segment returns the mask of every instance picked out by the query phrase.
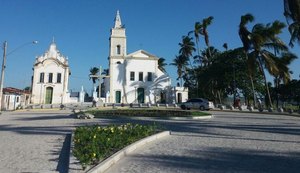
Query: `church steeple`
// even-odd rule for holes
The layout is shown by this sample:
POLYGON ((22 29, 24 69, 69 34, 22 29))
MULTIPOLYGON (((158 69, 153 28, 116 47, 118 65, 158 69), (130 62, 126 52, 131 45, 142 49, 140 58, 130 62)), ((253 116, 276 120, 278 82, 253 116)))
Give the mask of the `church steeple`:
POLYGON ((122 25, 119 11, 118 9, 115 19, 115 24, 114 28, 122 28, 122 25))
POLYGON ((113 28, 111 29, 110 44, 110 52, 109 56, 112 57, 113 55, 113 57, 117 56, 118 57, 125 56, 127 55, 126 46, 126 38, 125 27, 123 27, 121 21, 120 14, 119 10, 118 10, 114 20, 115 24, 113 28))

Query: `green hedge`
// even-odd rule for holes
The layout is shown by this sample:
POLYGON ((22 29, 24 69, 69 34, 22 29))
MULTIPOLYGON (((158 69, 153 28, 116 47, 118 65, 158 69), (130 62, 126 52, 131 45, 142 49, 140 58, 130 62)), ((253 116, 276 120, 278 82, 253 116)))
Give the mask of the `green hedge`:
POLYGON ((209 113, 197 111, 193 111, 175 110, 170 110, 148 109, 114 109, 110 110, 90 110, 86 112, 92 114, 96 117, 111 116, 139 116, 158 117, 182 117, 199 116, 203 116, 210 115, 209 113))

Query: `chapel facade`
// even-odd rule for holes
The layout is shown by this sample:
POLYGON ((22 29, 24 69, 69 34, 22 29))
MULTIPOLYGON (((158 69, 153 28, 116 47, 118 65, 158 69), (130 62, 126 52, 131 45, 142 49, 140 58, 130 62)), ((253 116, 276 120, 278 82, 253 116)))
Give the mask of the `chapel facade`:
POLYGON ((49 49, 42 55, 36 58, 33 68, 32 87, 32 91, 31 104, 61 104, 68 103, 70 98, 70 94, 68 92, 68 87, 70 72, 70 70, 68 62, 68 58, 62 55, 58 49, 54 41, 50 45, 49 49))

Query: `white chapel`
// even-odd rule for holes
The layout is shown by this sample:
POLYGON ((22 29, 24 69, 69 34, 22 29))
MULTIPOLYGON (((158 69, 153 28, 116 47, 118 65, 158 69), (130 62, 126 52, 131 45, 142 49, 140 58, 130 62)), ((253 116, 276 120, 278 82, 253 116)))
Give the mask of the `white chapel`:
POLYGON ((68 103, 70 98, 70 94, 68 92, 68 84, 69 80, 70 70, 68 63, 68 58, 62 55, 58 49, 54 41, 50 45, 49 49, 42 55, 36 58, 33 69, 32 87, 32 91, 31 104, 61 104, 68 103))
POLYGON ((184 101, 188 99, 188 93, 187 89, 180 87, 171 87, 171 78, 165 73, 158 68, 158 57, 144 50, 139 50, 129 54, 127 54, 127 49, 125 28, 122 24, 119 11, 117 11, 114 26, 111 30, 109 55, 109 77, 104 79, 104 88, 106 95, 105 102, 114 103, 149 103, 153 104, 158 103, 176 103, 184 101))

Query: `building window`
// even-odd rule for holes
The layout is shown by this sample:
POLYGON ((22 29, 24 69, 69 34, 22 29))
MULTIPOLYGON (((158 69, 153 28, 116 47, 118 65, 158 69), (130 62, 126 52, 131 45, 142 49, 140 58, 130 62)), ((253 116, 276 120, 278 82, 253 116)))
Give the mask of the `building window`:
POLYGON ((130 72, 130 81, 134 81, 135 79, 135 72, 130 72))
POLYGON ((120 55, 121 53, 121 46, 119 45, 117 45, 117 49, 116 52, 117 50, 117 55, 120 55))
POLYGON ((16 102, 19 103, 19 97, 16 97, 16 102))
POLYGON ((52 83, 53 81, 53 73, 49 73, 48 83, 52 83))
POLYGON ((139 81, 143 81, 143 72, 139 72, 139 81))
POLYGON ((57 73, 57 83, 61 83, 61 73, 57 73))
POLYGON ((44 83, 44 73, 40 73, 40 83, 44 83))
POLYGON ((152 81, 152 72, 148 72, 147 81, 152 81))

